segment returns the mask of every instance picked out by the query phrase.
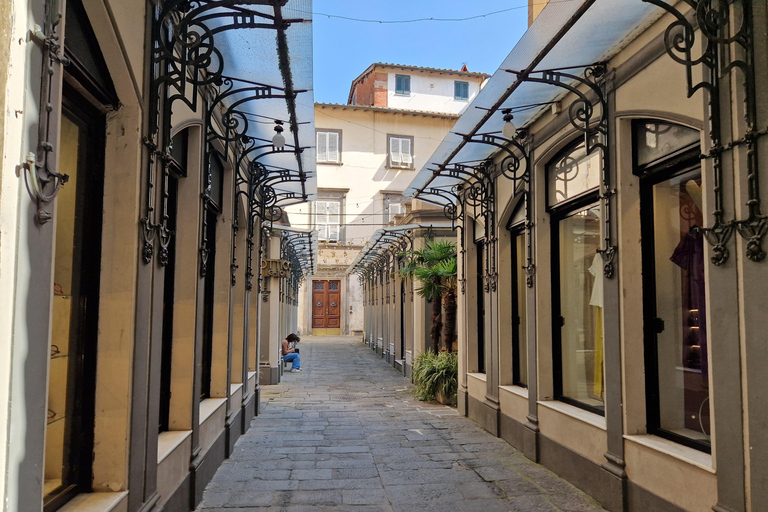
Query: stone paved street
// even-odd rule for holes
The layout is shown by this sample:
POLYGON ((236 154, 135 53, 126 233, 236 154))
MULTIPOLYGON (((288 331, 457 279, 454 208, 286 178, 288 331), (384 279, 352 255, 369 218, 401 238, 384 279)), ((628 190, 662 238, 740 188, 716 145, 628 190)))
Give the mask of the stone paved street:
POLYGON ((262 387, 262 413, 254 419, 249 431, 238 441, 233 456, 225 461, 208 487, 199 510, 236 512, 269 510, 294 511, 474 511, 481 512, 508 511, 602 511, 593 500, 543 467, 533 463, 505 442, 490 435, 472 421, 457 414, 455 409, 414 399, 410 383, 356 338, 342 337, 304 338, 300 343, 303 373, 286 373, 280 385, 262 387))

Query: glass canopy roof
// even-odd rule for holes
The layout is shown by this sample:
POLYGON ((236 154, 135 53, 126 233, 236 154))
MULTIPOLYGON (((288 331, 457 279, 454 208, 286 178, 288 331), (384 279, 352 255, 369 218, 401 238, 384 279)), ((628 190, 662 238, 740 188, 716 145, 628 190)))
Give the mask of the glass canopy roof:
POLYGON ((243 18, 258 13, 265 15, 264 24, 279 24, 280 17, 290 24, 283 31, 272 28, 253 28, 235 29, 223 25, 231 18, 213 18, 205 22, 210 29, 224 29, 216 35, 216 48, 220 51, 223 64, 223 76, 232 79, 231 85, 226 79, 220 89, 231 87, 237 89, 251 87, 251 90, 229 95, 224 102, 226 108, 242 100, 236 108, 248 123, 246 135, 256 141, 255 145, 270 145, 274 135, 275 119, 283 122, 286 144, 284 152, 270 152, 271 148, 255 151, 250 155, 264 165, 268 171, 288 170, 307 174, 304 181, 283 181, 273 187, 278 194, 287 193, 297 198, 285 202, 311 201, 316 199, 316 175, 315 171, 312 18, 311 0, 277 0, 270 2, 252 2, 247 1, 223 2, 222 10, 241 11, 243 18), (271 87, 274 95, 283 95, 292 90, 296 92, 295 98, 277 97, 254 98, 253 87, 257 85, 271 87), (301 152, 294 152, 295 147, 302 148, 301 152))
MULTIPOLYGON (((646 28, 665 13, 661 8, 639 0, 577 0, 570 2, 557 2, 548 4, 473 101, 425 165, 417 174, 404 195, 444 204, 447 199, 429 195, 419 197, 419 191, 427 187, 448 189, 461 180, 446 176, 434 176, 433 171, 442 165, 479 163, 491 157, 499 149, 486 144, 466 143, 462 134, 501 134, 504 122, 501 110, 539 104, 546 104, 515 112, 514 121, 518 128, 523 128, 535 121, 548 108, 547 103, 559 100, 564 94, 563 89, 548 84, 518 81, 517 75, 508 71, 536 71, 594 65, 607 62, 646 28)), ((578 69, 571 73, 579 74, 578 69)))

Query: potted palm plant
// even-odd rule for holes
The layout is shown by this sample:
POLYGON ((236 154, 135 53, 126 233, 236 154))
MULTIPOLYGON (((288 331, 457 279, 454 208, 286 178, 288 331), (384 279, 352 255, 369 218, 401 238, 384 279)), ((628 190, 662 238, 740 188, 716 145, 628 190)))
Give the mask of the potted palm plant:
POLYGON ((456 331, 456 305, 457 271, 456 245, 448 241, 437 241, 427 238, 422 249, 404 253, 407 262, 406 267, 399 271, 401 276, 413 276, 420 285, 416 292, 432 303, 432 323, 430 331, 432 347, 417 357, 414 364, 413 379, 419 400, 436 400, 444 404, 455 405, 458 382, 458 357, 455 351, 456 331))
POLYGON ((454 352, 443 352, 437 353, 428 351, 419 355, 414 363, 413 377, 417 398, 426 401, 434 399, 443 404, 455 406, 458 383, 458 354, 454 352))
POLYGON ((430 332, 432 343, 432 350, 436 353, 440 352, 441 337, 445 351, 452 352, 455 339, 456 319, 456 287, 457 277, 456 246, 453 242, 427 238, 422 249, 410 251, 402 254, 406 259, 406 266, 398 272, 402 276, 413 276, 421 286, 415 291, 432 304, 432 322, 430 332), (445 323, 443 321, 443 307, 445 302, 445 323))

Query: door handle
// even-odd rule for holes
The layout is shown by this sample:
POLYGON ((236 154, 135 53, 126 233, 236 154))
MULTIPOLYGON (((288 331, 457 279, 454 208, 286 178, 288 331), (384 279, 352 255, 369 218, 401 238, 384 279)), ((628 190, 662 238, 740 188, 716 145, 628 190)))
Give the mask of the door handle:
POLYGON ((659 334, 665 331, 665 324, 663 320, 663 319, 656 317, 653 321, 653 325, 655 333, 659 334))

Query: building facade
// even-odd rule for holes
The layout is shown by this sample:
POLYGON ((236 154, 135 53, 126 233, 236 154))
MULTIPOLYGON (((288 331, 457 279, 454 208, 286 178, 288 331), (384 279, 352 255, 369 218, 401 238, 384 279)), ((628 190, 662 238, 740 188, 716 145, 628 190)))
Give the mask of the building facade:
POLYGON ((768 409, 760 391, 766 339, 760 320, 767 291, 765 193, 757 186, 766 174, 768 105, 765 54, 768 14, 765 3, 743 1, 727 3, 601 0, 547 5, 480 94, 415 178, 404 195, 447 205, 446 214, 459 225, 462 290, 459 300, 460 345, 459 410, 595 497, 610 511, 759 511, 768 503, 765 421, 768 409))
POLYGON ((412 209, 401 193, 412 179, 415 170, 427 164, 427 158, 451 129, 459 114, 477 94, 488 75, 467 72, 376 63, 352 82, 349 104, 315 104, 318 199, 312 206, 300 205, 288 209, 291 226, 318 230, 319 248, 317 273, 300 292, 299 332, 315 334, 363 334, 363 308, 353 307, 363 301, 363 291, 355 278, 350 279, 347 270, 376 231, 412 209))
MULTIPOLYGON (((287 203, 314 200, 313 111, 296 103, 298 94, 312 97, 312 72, 288 61, 289 47, 296 62, 311 61, 311 23, 283 17, 284 8, 311 14, 310 0, 221 2, 50 0, 12 0, 0 4, 0 81, 2 169, 0 178, 0 380, 0 426, 0 509, 4 511, 190 511, 201 501, 203 489, 258 410, 260 279, 263 240, 287 203), (241 61, 235 43, 243 40, 263 50, 264 62, 241 61)), ((275 257, 287 261, 287 273, 269 285, 291 290, 312 267, 300 240, 278 235, 284 247, 275 257)), ((295 323, 295 304, 284 301, 278 312, 285 326, 295 323)))

